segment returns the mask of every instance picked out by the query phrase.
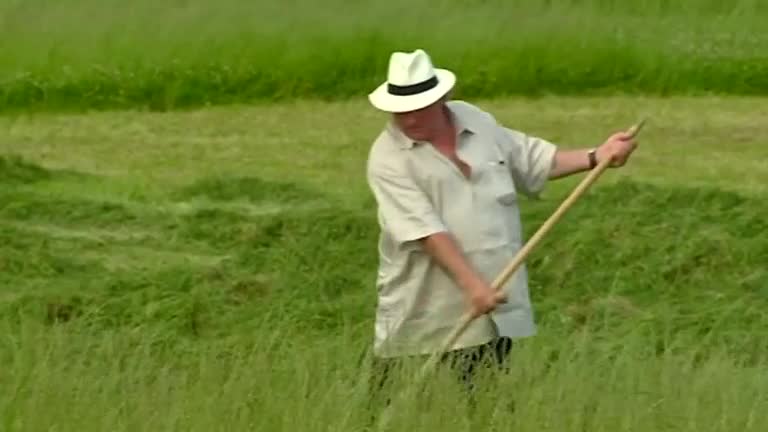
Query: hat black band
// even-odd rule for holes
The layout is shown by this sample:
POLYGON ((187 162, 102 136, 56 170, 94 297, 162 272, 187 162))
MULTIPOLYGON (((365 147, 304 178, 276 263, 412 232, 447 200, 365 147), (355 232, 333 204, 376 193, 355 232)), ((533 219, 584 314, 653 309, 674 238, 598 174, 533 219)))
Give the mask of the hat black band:
POLYGON ((412 95, 424 92, 434 88, 438 85, 438 81, 437 76, 433 76, 433 77, 427 80, 420 83, 415 84, 406 86, 400 86, 392 84, 388 84, 388 92, 393 95, 404 96, 412 95))

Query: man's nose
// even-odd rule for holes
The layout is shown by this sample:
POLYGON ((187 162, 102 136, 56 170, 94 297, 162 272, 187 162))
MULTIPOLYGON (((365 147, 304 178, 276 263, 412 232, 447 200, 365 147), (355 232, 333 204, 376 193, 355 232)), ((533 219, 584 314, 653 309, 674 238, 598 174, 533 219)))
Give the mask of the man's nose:
POLYGON ((404 121, 405 125, 409 127, 414 127, 419 123, 418 118, 417 116, 407 115, 409 116, 405 116, 404 121))

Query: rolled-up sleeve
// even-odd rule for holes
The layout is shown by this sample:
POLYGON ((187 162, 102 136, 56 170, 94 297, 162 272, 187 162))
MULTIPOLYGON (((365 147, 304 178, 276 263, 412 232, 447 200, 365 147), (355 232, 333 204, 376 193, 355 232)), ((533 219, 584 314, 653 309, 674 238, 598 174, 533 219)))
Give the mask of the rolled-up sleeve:
POLYGON ((524 194, 532 198, 537 198, 545 186, 551 171, 557 149, 556 145, 544 139, 526 134, 522 132, 499 126, 500 140, 503 145, 513 179, 524 194))
POLYGON ((446 230, 430 199, 402 169, 398 169, 391 164, 378 163, 369 165, 367 172, 368 182, 376 200, 379 210, 379 217, 382 229, 388 232, 394 240, 403 243, 413 241, 446 230))

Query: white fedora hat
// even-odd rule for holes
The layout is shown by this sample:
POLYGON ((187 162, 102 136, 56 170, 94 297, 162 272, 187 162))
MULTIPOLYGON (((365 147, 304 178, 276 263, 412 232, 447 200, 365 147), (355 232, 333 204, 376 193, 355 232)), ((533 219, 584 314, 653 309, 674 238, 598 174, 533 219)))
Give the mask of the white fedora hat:
POLYGON ((390 56, 387 81, 382 84, 369 94, 369 100, 374 107, 383 111, 396 113, 417 110, 425 107, 437 101, 451 90, 455 84, 456 80, 455 74, 448 70, 434 67, 428 54, 422 48, 409 53, 395 52, 390 56))

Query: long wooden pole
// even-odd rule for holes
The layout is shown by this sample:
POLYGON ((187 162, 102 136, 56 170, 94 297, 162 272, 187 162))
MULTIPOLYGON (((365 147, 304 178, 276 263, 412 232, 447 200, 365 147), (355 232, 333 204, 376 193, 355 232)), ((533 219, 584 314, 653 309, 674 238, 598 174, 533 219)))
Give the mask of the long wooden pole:
MULTIPOLYGON (((611 164, 612 159, 604 159, 593 169, 589 173, 526 243, 511 261, 493 281, 492 286, 496 292, 501 290, 507 281, 522 264, 534 248, 573 205, 588 189, 611 164)), ((447 338, 443 345, 441 350, 431 355, 409 388, 417 388, 420 384, 432 370, 443 353, 448 352, 477 315, 474 311, 470 310, 462 316, 460 321, 447 338)), ((645 119, 641 119, 638 123, 631 127, 627 132, 633 137, 637 136, 645 123, 645 119)), ((380 429, 389 423, 391 413, 387 409, 379 422, 380 429)))
MULTIPOLYGON (((525 261, 531 252, 541 240, 599 177, 611 163, 612 159, 606 158, 593 169, 589 173, 529 240, 513 259, 493 281, 492 286, 496 291, 500 291, 508 280, 525 261)), ((439 355, 449 350, 477 316, 471 309, 463 315, 459 323, 451 333, 442 346, 442 350, 431 357, 422 370, 420 375, 424 375, 435 363, 439 355)), ((642 119, 627 131, 634 138, 639 133, 646 121, 642 119)))

